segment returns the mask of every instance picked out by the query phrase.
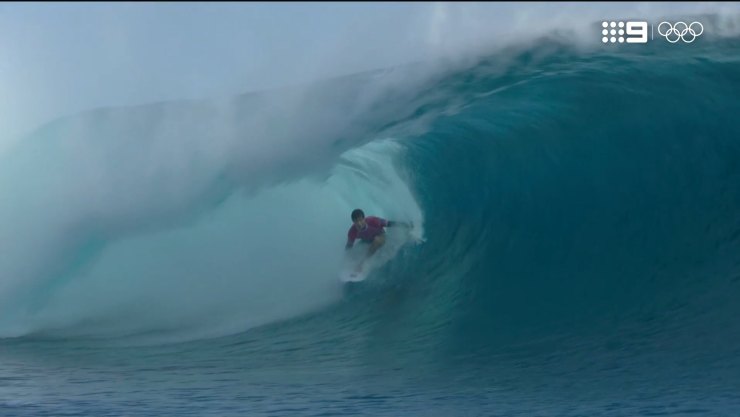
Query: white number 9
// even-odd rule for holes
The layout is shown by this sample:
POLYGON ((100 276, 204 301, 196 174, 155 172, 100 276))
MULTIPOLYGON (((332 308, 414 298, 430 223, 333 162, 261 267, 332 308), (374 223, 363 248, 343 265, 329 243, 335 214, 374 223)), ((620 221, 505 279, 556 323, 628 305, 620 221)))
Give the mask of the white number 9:
POLYGON ((626 32, 628 36, 626 39, 626 43, 647 43, 647 22, 641 21, 627 21, 626 24, 626 32), (639 36, 637 37, 628 37, 631 35, 639 36))

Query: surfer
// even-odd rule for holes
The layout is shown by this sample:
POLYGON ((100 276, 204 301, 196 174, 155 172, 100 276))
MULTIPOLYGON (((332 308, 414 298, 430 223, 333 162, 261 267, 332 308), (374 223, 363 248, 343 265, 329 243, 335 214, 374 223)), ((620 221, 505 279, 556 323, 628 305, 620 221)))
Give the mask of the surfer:
POLYGON ((360 209, 354 209, 351 214, 351 219, 353 223, 348 232, 348 238, 345 249, 348 250, 352 248, 356 239, 359 239, 364 242, 370 244, 367 256, 358 264, 357 271, 361 271, 364 261, 375 253, 385 242, 385 227, 404 226, 410 228, 414 226, 410 223, 391 221, 378 217, 372 216, 365 217, 364 212, 360 209))

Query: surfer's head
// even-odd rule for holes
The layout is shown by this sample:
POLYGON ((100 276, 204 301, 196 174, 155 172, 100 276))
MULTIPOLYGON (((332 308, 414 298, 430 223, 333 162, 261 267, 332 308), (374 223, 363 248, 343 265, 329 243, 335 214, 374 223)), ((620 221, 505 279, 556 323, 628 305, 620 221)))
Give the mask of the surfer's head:
POLYGON ((352 222, 357 226, 361 228, 364 227, 365 221, 365 217, 364 212, 360 209, 356 209, 352 211, 351 216, 352 222))

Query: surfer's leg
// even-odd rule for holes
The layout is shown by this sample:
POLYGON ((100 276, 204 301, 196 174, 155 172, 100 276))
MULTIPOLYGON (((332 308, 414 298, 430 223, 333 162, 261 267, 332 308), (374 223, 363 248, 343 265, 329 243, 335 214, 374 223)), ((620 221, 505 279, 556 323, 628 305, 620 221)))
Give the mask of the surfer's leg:
POLYGON ((385 238, 384 234, 380 234, 373 239, 372 242, 368 242, 370 245, 368 252, 367 257, 360 262, 357 267, 356 272, 361 272, 363 268, 364 262, 376 252, 385 242, 385 238))
POLYGON ((385 236, 386 235, 383 234, 376 236, 372 242, 372 243, 369 250, 369 255, 373 255, 385 242, 385 236))

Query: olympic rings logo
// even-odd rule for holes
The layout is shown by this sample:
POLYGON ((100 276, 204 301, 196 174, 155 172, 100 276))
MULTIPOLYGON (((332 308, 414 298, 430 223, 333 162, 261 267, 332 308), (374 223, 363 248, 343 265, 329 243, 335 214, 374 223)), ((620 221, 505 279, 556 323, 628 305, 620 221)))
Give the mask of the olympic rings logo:
POLYGON ((659 24, 657 30, 659 35, 665 37, 668 42, 675 43, 681 40, 686 43, 691 43, 702 34, 704 29, 701 23, 695 21, 688 25, 684 22, 678 22, 674 24, 664 21, 659 24))

